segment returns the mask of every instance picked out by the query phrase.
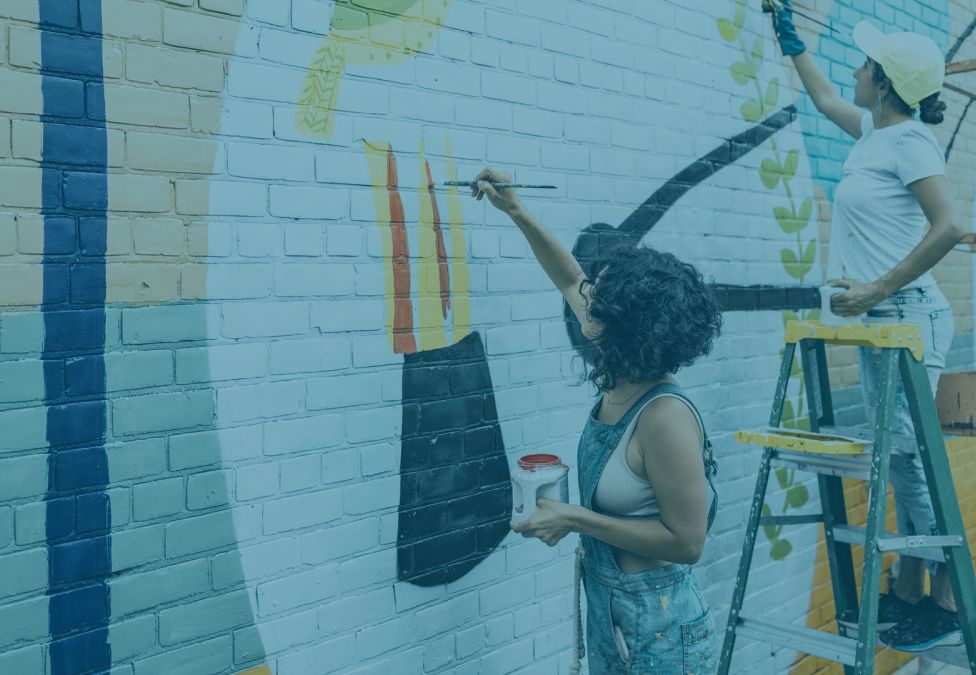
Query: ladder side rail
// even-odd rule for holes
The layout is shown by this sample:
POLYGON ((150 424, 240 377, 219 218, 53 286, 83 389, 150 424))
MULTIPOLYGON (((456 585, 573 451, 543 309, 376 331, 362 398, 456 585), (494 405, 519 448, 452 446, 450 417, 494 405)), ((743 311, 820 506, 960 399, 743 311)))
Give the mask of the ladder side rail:
MULTIPOLYGON (((907 351, 901 350, 901 371, 911 412, 920 454, 940 535, 959 534, 965 539, 966 533, 961 514, 932 390, 924 363, 911 358, 907 351)), ((960 625, 966 645, 970 669, 976 672, 976 584, 971 553, 968 546, 943 548, 957 607, 960 625)))
POLYGON ((891 422, 894 412, 898 358, 902 349, 889 349, 882 350, 879 397, 875 423, 875 439, 872 464, 864 557, 857 651, 857 673, 867 675, 873 672, 877 629, 877 618, 883 554, 877 545, 884 532, 886 514, 891 443, 891 422))
MULTIPOLYGON (((820 495, 825 541, 835 608, 835 619, 846 613, 858 614, 858 595, 851 544, 835 538, 834 528, 847 526, 846 502, 841 477, 818 474, 818 490, 820 495)), ((822 340, 803 340, 804 347, 802 353, 804 379, 808 401, 815 401, 814 394, 819 390, 822 409, 819 413, 813 406, 809 406, 811 432, 819 432, 821 422, 833 423, 833 412, 826 367, 825 346, 822 340)), ((845 674, 852 675, 854 669, 845 665, 845 674)))
MULTIPOLYGON (((772 450, 765 447, 762 457, 742 551, 718 668, 718 675, 728 675, 734 649, 739 615, 743 605, 763 505, 768 485, 771 464, 772 450)), ((779 426, 796 350, 796 344, 785 344, 783 357, 770 418, 770 427, 779 426)))
POLYGON ((826 347, 824 341, 819 341, 815 343, 816 362, 816 368, 820 384, 821 400, 822 407, 821 411, 820 426, 834 426, 835 422, 835 418, 833 402, 829 379, 828 365, 826 353, 826 347))

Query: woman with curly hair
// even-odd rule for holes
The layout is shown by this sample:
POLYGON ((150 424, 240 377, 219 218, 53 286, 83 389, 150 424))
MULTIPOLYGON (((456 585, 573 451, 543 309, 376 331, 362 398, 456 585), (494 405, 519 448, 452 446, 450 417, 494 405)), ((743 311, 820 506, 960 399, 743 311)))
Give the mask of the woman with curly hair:
MULTIPOLYGON (((479 174, 472 194, 480 200, 484 195, 497 208, 509 215, 525 236, 541 266, 564 297, 592 346, 587 377, 600 392, 583 432, 578 451, 580 506, 539 498, 533 517, 511 526, 525 537, 536 537, 552 547, 572 531, 581 534, 576 573, 584 578, 587 600, 586 640, 590 673, 709 673, 714 671, 716 647, 713 622, 691 567, 700 557, 715 508, 714 488, 709 490, 716 467, 700 415, 674 379, 674 373, 710 351, 722 325, 718 305, 696 269, 669 254, 642 247, 618 249, 597 262, 588 277, 572 254, 524 209, 513 189, 496 189, 492 184, 510 181, 508 176, 487 168, 479 174)), ((575 673, 582 647, 577 615, 575 673)))
MULTIPOLYGON (((865 21, 854 27, 852 40, 865 55, 865 63, 853 74, 856 81, 853 103, 844 100, 807 52, 793 25, 791 0, 769 6, 781 49, 792 60, 817 109, 856 141, 844 166, 844 173, 835 193, 827 276, 846 290, 832 297, 833 312, 869 323, 908 323, 920 325, 925 348, 924 359, 934 393, 953 337, 953 312, 929 270, 966 234, 957 220, 942 153, 933 134, 924 124, 941 124, 946 106, 939 98, 945 75, 944 55, 930 38, 907 32, 885 34, 865 21)), ((932 596, 924 596, 925 560, 902 555, 896 583, 879 601, 878 622, 882 642, 906 651, 919 651, 940 645, 963 643, 946 566, 930 564, 932 596)), ((905 535, 930 535, 938 531, 904 388, 899 380, 892 431, 906 440, 893 446, 890 469, 899 532, 905 535)), ((861 347, 860 356, 861 383, 869 418, 873 424, 878 389, 881 383, 881 350, 861 347)))

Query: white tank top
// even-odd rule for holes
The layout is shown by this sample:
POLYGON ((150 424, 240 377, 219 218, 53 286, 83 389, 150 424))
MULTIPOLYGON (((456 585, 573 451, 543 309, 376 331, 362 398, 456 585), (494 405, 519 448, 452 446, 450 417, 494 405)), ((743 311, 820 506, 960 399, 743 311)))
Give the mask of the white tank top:
MULTIPOLYGON (((664 396, 668 396, 680 400, 687 406, 687 402, 673 394, 664 393, 652 398, 643 404, 625 430, 607 463, 600 477, 593 498, 593 506, 599 512, 610 515, 638 517, 659 517, 660 509, 653 487, 649 481, 636 475, 626 461, 626 449, 636 429, 637 423, 643 410, 653 401, 664 396)), ((695 409, 688 406, 695 416, 700 428, 703 440, 705 434, 702 420, 695 409)))

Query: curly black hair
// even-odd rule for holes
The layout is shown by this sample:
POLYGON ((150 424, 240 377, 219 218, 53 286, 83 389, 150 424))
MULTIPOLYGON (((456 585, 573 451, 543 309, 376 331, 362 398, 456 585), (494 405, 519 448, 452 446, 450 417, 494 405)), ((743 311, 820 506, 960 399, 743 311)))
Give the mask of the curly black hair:
POLYGON ((710 352, 722 326, 722 317, 718 303, 697 269, 672 255, 647 247, 624 246, 614 249, 594 262, 590 276, 593 286, 587 308, 588 316, 602 325, 602 329, 585 355, 588 367, 583 379, 591 381, 602 391, 613 389, 620 381, 642 382, 661 378, 674 373, 710 352))

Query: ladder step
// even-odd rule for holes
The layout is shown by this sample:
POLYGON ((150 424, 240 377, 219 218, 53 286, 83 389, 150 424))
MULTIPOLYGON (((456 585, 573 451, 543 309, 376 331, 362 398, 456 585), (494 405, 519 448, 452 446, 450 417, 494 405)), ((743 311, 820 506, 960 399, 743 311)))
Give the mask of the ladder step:
POLYGON ((867 443, 858 439, 822 433, 813 433, 790 429, 774 427, 763 429, 737 432, 736 440, 740 443, 804 453, 836 455, 857 455, 864 452, 867 443))
POLYGON ((735 631, 737 635, 749 637, 758 641, 792 649, 851 666, 856 664, 856 640, 805 627, 761 620, 739 615, 735 631))
MULTIPOLYGON (((953 547, 964 546, 965 542, 964 538, 958 535, 918 536, 903 536, 891 533, 884 533, 878 546, 879 551, 896 551, 908 556, 939 562, 944 562, 945 558, 941 548, 946 547, 953 547), (929 554, 920 550, 925 548, 938 549, 929 554)), ((866 528, 849 525, 835 525, 833 531, 835 540, 845 543, 859 545, 865 545, 866 528)))
POLYGON ((844 455, 825 455, 801 452, 795 452, 773 449, 772 460, 778 464, 786 465, 802 471, 826 475, 840 476, 862 480, 868 480, 870 476, 872 460, 872 454, 844 455))

